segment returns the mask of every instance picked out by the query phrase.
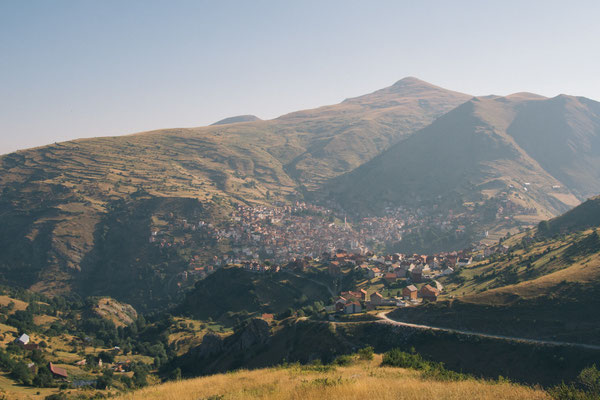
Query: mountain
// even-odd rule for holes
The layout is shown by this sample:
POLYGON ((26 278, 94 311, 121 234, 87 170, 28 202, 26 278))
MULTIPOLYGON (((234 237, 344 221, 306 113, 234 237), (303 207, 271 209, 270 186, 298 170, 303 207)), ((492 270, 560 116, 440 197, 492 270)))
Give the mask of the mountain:
MULTIPOLYGON (((0 253, 0 279, 9 284, 16 284, 47 293, 66 293, 72 290, 89 295, 107 295, 131 304, 140 311, 151 306, 164 306, 177 290, 175 286, 167 284, 173 276, 185 270, 190 256, 176 246, 160 249, 147 243, 151 228, 157 224, 174 224, 169 215, 175 214, 195 220, 202 219, 216 224, 229 217, 231 207, 237 204, 261 204, 302 198, 308 188, 317 189, 323 181, 353 169, 393 144, 405 138, 471 97, 434 86, 413 78, 407 78, 386 89, 330 106, 289 114, 270 121, 256 121, 187 129, 169 129, 126 136, 75 140, 17 152, 0 157, 0 240, 6 250, 0 253)), ((221 251, 217 242, 199 242, 205 262, 221 251)))
POLYGON ((236 116, 223 119, 212 124, 210 125, 213 126, 218 125, 222 125, 234 123, 246 122, 261 121, 261 119, 253 115, 238 115, 240 116, 236 116))
POLYGON ((275 123, 285 129, 292 129, 297 132, 296 141, 305 150, 286 160, 285 170, 290 176, 295 177, 309 189, 315 190, 328 179, 353 169, 372 158, 390 146, 429 124, 435 119, 471 98, 472 96, 447 90, 412 77, 408 77, 397 82, 390 87, 362 96, 345 100, 341 104, 288 114, 276 119, 275 123))
MULTIPOLYGON (((434 205, 442 213, 462 211, 465 203, 473 203, 483 206, 487 200, 500 198, 524 210, 515 217, 526 224, 555 216, 578 204, 583 199, 600 192, 600 103, 584 98, 561 95, 550 99, 527 93, 521 93, 505 97, 494 96, 478 97, 472 99, 439 118, 435 122, 356 169, 329 182, 326 187, 330 194, 349 210, 381 213, 385 207, 406 206, 416 208, 426 205, 434 205)), ((489 225, 490 229, 500 221, 492 221, 489 225)))

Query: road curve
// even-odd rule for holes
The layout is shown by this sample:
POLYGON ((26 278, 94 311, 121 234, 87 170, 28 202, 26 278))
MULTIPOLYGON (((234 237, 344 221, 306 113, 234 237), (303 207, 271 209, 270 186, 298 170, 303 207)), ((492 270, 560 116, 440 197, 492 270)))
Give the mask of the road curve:
POLYGON ((595 350, 600 350, 600 345, 595 345, 557 341, 545 340, 497 335, 480 332, 469 331, 449 328, 437 327, 410 323, 393 320, 388 317, 386 312, 381 312, 376 315, 379 319, 378 323, 386 324, 424 330, 437 331, 457 334, 485 338, 508 341, 525 343, 539 345, 562 346, 567 346, 595 350))

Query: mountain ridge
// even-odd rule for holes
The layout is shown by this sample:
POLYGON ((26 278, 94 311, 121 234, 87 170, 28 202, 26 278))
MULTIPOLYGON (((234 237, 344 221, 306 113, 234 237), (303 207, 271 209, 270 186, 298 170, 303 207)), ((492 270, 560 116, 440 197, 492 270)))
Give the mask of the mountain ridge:
MULTIPOLYGON (((208 210, 210 221, 224 218, 234 204, 263 204, 301 199, 308 188, 315 190, 325 180, 354 168, 470 97, 437 89, 443 96, 427 107, 420 107, 418 99, 398 99, 398 94, 387 98, 395 105, 374 110, 366 106, 341 104, 303 111, 271 120, 193 128, 163 129, 124 136, 74 140, 17 152, 0 157, 0 238, 6 243, 11 243, 10 250, 0 256, 0 277, 11 283, 19 283, 47 293, 67 292, 76 286, 90 290, 103 287, 115 288, 122 282, 135 282, 131 278, 148 269, 159 277, 178 272, 178 268, 138 265, 133 256, 128 258, 132 264, 120 269, 111 268, 119 263, 109 257, 90 256, 97 245, 109 237, 111 246, 118 245, 118 229, 131 229, 115 221, 112 215, 121 215, 128 224, 144 224, 171 199, 192 199, 198 202, 201 210, 208 210), (149 215, 136 215, 136 208, 149 215), (121 276, 121 270, 128 270, 127 277, 121 276)), ((142 229, 135 228, 125 242, 138 246, 148 240, 142 229)), ((133 293, 129 287, 124 293, 109 293, 116 298, 133 293)), ((126 300, 137 308, 142 306, 128 296, 126 300)), ((180 265, 184 261, 179 258, 172 265, 180 265)))

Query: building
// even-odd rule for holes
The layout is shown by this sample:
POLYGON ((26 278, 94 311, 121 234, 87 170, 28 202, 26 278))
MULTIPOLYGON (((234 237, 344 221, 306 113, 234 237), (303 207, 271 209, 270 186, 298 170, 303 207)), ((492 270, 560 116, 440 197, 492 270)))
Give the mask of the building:
POLYGON ((455 264, 459 267, 463 267, 468 265, 471 264, 472 260, 472 257, 468 257, 463 258, 459 258, 457 263, 455 264))
POLYGON ((415 285, 410 285, 405 287, 402 290, 402 295, 404 299, 409 300, 416 300, 418 296, 418 291, 415 285))
POLYGON ((23 346, 27 345, 30 341, 30 337, 26 334, 22 334, 15 342, 23 346))
POLYGON ((359 302, 355 301, 353 302, 351 302, 345 305, 344 309, 344 313, 347 314, 351 314, 358 313, 362 312, 362 308, 359 302))
POLYGON ((388 283, 392 283, 396 282, 397 278, 396 274, 394 273, 386 273, 384 277, 384 278, 388 283))
POLYGON ((373 305, 378 306, 376 305, 381 305, 384 303, 383 298, 383 296, 377 292, 375 292, 371 294, 370 299, 370 303, 373 305))
POLYGON ((439 291, 435 288, 429 285, 426 285, 421 288, 420 295, 424 300, 433 302, 437 301, 437 297, 439 296, 439 291))
POLYGON ((65 368, 55 366, 54 364, 50 362, 49 367, 50 371, 55 379, 66 380, 68 379, 68 374, 65 368))

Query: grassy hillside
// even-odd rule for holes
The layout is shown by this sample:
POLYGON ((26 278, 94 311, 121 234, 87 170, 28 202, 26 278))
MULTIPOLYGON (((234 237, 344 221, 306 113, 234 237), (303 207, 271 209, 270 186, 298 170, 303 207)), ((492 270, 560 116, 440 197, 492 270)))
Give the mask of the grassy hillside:
POLYGON ((512 226, 532 224, 558 215, 579 203, 583 198, 600 193, 600 167, 600 103, 586 99, 565 96, 549 99, 529 94, 519 94, 506 97, 491 96, 475 98, 451 111, 415 135, 400 143, 353 171, 332 180, 328 186, 330 193, 348 208, 360 211, 381 212, 385 207, 408 206, 413 208, 434 206, 442 214, 468 212, 467 204, 474 206, 480 232, 507 223, 503 218, 485 218, 484 214, 493 199, 508 201, 518 207, 511 217, 512 226), (477 215, 477 206, 482 211, 477 215))
MULTIPOLYGON (((410 78, 399 82, 390 88, 336 105, 286 115, 274 120, 246 122, 189 129, 170 129, 127 136, 78 140, 21 151, 0 157, 0 241, 8 249, 0 254, 0 276, 7 283, 23 285, 46 293, 65 293, 72 289, 87 293, 108 294, 133 304, 137 307, 169 301, 170 288, 164 276, 181 271, 180 259, 158 257, 147 245, 148 223, 156 213, 168 211, 168 207, 189 208, 189 202, 197 202, 197 216, 216 223, 225 216, 231 204, 285 201, 301 197, 308 188, 315 188, 325 180, 350 170, 373 157, 386 148, 428 124, 442 114, 467 100, 470 96, 450 91, 410 78)), ((205 256, 211 257, 211 244, 203 244, 205 256)))
POLYGON ((579 206, 562 215, 551 220, 540 224, 538 228, 537 234, 546 237, 554 235, 579 231, 592 227, 596 227, 600 226, 600 195, 589 199, 579 206))
POLYGON ((597 219, 597 198, 593 198, 563 215, 539 226, 546 226, 544 233, 558 232, 551 237, 540 234, 539 230, 532 230, 505 240, 503 244, 509 247, 508 254, 497 255, 464 268, 452 276, 442 279, 445 285, 444 301, 422 307, 399 309, 393 314, 396 318, 446 327, 452 327, 499 334, 593 344, 600 344, 600 320, 597 311, 600 306, 600 238, 597 228, 588 229, 590 224, 597 219))
POLYGON ((446 382, 428 378, 424 372, 394 367, 382 367, 380 355, 372 361, 356 361, 352 365, 340 367, 308 367, 295 366, 247 371, 243 370, 231 373, 214 375, 207 377, 168 383, 128 394, 121 398, 125 400, 146 399, 286 399, 323 399, 327 398, 354 399, 374 398, 379 399, 428 399, 432 398, 459 399, 467 398, 490 399, 546 399, 550 397, 543 391, 505 382, 501 383, 483 381, 472 379, 461 381, 446 382))
POLYGON ((205 279, 197 282, 194 289, 188 293, 183 301, 176 309, 175 313, 192 316, 197 319, 206 320, 211 319, 230 326, 253 315, 259 316, 263 313, 271 313, 278 314, 287 311, 291 308, 296 309, 311 305, 315 302, 327 303, 331 297, 325 286, 315 283, 311 278, 283 273, 276 273, 260 274, 249 272, 237 267, 227 267, 219 270, 205 279))

